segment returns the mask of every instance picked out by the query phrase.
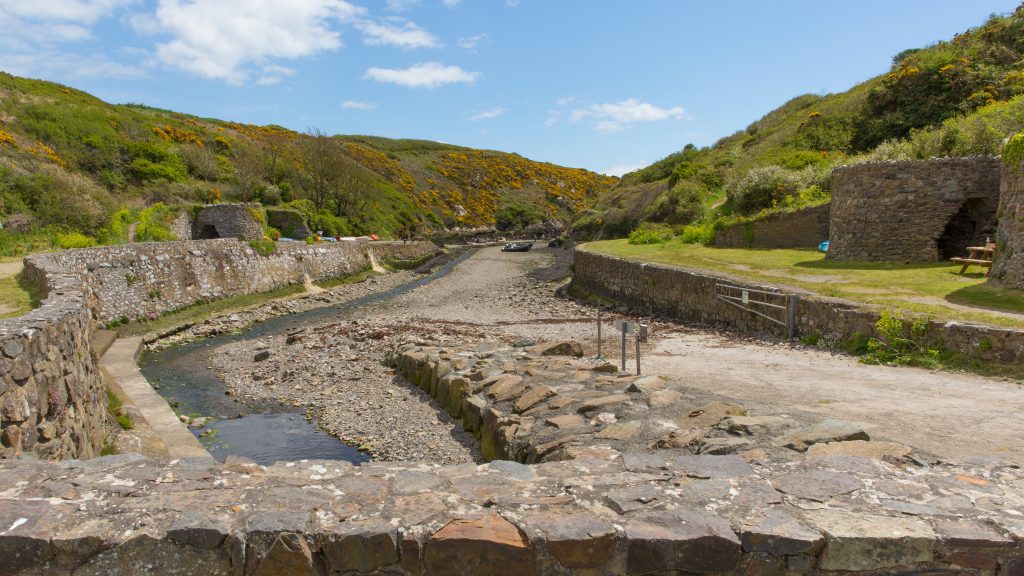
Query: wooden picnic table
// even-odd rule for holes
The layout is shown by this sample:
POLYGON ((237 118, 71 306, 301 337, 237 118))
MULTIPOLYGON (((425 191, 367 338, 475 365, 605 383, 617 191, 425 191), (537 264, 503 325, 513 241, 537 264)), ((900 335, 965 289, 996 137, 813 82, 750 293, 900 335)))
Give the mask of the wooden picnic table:
POLYGON ((961 257, 955 257, 950 259, 954 262, 963 264, 959 274, 965 274, 970 265, 975 265, 983 267, 987 269, 985 275, 990 275, 995 248, 994 244, 988 246, 968 247, 969 256, 965 258, 961 257))

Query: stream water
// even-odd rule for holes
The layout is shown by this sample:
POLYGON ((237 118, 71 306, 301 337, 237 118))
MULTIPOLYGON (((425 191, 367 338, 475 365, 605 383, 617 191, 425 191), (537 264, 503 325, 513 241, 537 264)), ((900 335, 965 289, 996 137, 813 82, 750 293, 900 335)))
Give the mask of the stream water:
POLYGON ((221 462, 228 455, 243 456, 261 464, 271 464, 277 461, 309 459, 338 459, 358 464, 370 460, 369 456, 319 429, 307 419, 304 410, 287 404, 242 402, 227 394, 227 386, 207 365, 208 356, 225 344, 289 332, 320 320, 351 317, 363 306, 393 298, 444 276, 471 254, 473 250, 466 250, 434 269, 431 273, 383 292, 366 296, 335 305, 277 317, 253 324, 238 332, 195 341, 154 352, 145 352, 140 360, 140 370, 162 396, 181 413, 213 418, 204 427, 192 430, 211 454, 221 462))

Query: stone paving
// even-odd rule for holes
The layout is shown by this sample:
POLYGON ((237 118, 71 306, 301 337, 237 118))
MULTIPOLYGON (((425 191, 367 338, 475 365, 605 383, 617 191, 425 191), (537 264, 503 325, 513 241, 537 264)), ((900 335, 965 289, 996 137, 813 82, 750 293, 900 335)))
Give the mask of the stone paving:
POLYGON ((154 460, 135 454, 65 462, 0 461, 0 574, 388 574, 395 575, 712 574, 1020 574, 1024 567, 1024 476, 1017 467, 990 462, 939 463, 904 446, 873 441, 854 423, 760 418, 727 401, 693 411, 686 396, 666 398, 656 379, 622 375, 603 362, 578 358, 579 344, 568 342, 522 347, 485 343, 462 348, 443 348, 407 341, 391 359, 449 409, 455 408, 495 459, 487 464, 371 463, 356 467, 340 461, 285 462, 266 467, 232 457, 221 465, 204 459, 154 460), (675 421, 664 423, 671 411, 680 409, 675 421), (751 443, 728 446, 730 437, 751 443), (687 442, 691 430, 703 432, 687 442))

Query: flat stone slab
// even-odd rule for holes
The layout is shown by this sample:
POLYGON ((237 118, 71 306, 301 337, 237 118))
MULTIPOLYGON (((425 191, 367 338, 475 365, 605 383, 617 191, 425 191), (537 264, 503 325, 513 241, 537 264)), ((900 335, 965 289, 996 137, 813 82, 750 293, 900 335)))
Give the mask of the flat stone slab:
POLYGON ((837 442, 852 440, 870 440, 869 436, 858 424, 831 419, 793 431, 776 440, 776 444, 785 447, 800 451, 804 451, 814 444, 837 442))
POLYGON ((826 456, 857 456, 877 459, 881 460, 886 457, 899 458, 912 453, 912 448, 898 443, 877 441, 851 440, 845 441, 811 445, 807 450, 807 458, 818 458, 826 456))

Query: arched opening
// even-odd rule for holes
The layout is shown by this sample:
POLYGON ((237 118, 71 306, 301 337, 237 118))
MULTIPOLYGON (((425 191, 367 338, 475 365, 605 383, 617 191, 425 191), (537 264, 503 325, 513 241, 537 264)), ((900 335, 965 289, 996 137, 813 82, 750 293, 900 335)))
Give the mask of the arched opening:
POLYGON ((216 239, 221 237, 217 230, 215 226, 211 224, 207 224, 201 228, 196 236, 196 239, 216 239))
POLYGON ((978 246, 984 243, 986 235, 990 236, 994 235, 994 227, 991 222, 992 215, 986 199, 975 198, 966 200, 947 224, 937 243, 938 252, 941 259, 946 259, 967 254, 967 246, 978 246))

